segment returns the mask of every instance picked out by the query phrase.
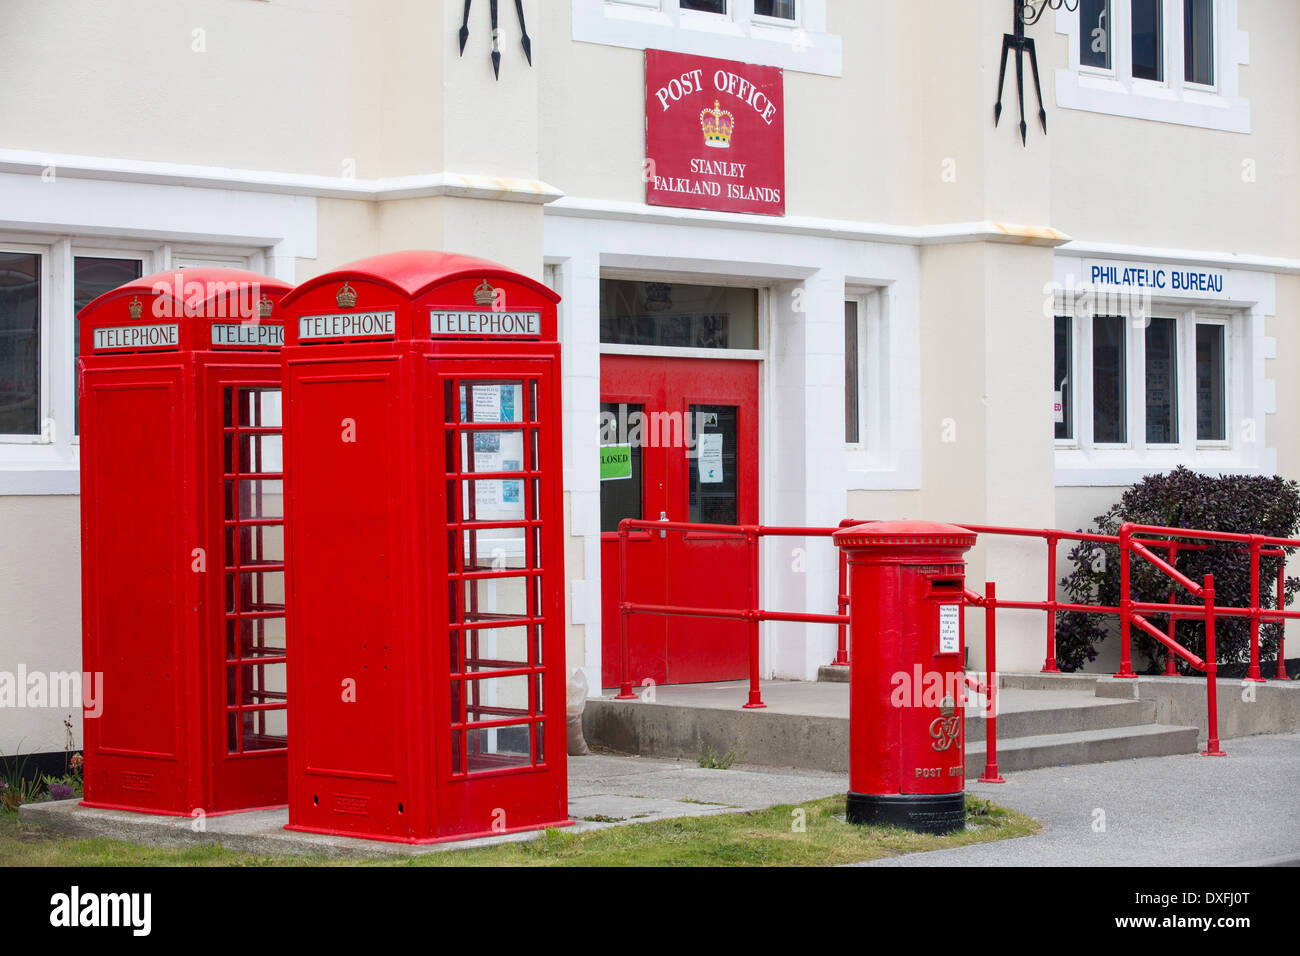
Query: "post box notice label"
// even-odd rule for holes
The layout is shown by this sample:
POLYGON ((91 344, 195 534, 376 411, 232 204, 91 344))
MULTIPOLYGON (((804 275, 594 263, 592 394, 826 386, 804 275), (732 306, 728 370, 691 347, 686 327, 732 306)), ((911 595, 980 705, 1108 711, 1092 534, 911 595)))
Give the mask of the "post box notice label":
POLYGON ((238 346, 279 347, 284 345, 284 331, 282 325, 267 323, 214 323, 211 327, 211 341, 213 346, 238 346))
POLYGON ((960 652, 960 606, 955 604, 941 604, 939 608, 939 654, 956 654, 960 652))
POLYGON ((430 309, 430 328, 432 337, 460 336, 473 337, 540 337, 540 311, 457 311, 430 309))
POLYGON ((600 447, 600 481, 631 479, 632 473, 631 444, 626 444, 604 446, 600 447))
POLYGON ((392 337, 395 333, 395 311, 381 311, 302 316, 299 321, 299 340, 314 340, 357 337, 392 337))
POLYGON ((179 326, 175 323, 165 324, 106 327, 94 329, 93 346, 94 351, 106 350, 152 348, 174 348, 179 346, 179 326))

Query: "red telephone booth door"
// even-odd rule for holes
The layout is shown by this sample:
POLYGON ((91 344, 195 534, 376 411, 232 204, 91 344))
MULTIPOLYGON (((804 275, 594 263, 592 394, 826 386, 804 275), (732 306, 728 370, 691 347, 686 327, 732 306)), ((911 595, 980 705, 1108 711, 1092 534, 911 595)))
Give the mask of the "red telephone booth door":
POLYGON ((538 798, 537 774, 563 774, 564 722, 544 719, 564 693, 566 670, 561 653, 564 622, 560 559, 563 531, 558 479, 561 464, 555 444, 554 368, 550 360, 476 360, 434 355, 429 357, 428 406, 435 440, 430 443, 432 473, 444 476, 442 514, 431 515, 434 527, 446 529, 434 575, 434 593, 446 595, 445 609, 436 612, 445 624, 447 638, 434 641, 434 672, 447 681, 449 711, 438 716, 449 723, 450 733, 440 735, 437 758, 439 818, 463 832, 522 829, 564 817, 563 788, 550 787, 562 804, 549 806, 538 798), (472 785, 486 774, 494 776, 490 788, 472 785))
MULTIPOLYGON (((602 355, 602 445, 631 444, 631 477, 602 480, 602 686, 618 685, 622 658, 618 604, 620 574, 617 523, 627 517, 733 525, 757 523, 759 485, 758 362, 745 361, 602 355)), ((642 603, 744 608, 750 604, 749 560, 744 539, 713 534, 637 532, 628 542, 628 599, 642 603)), ((632 615, 629 634, 633 682, 684 683, 742 679, 748 675, 749 648, 745 623, 712 619, 632 615)))
POLYGON ((214 806, 218 809, 253 807, 268 790, 267 777, 273 774, 281 794, 287 785, 287 680, 282 397, 279 370, 268 370, 259 378, 240 368, 215 364, 205 370, 210 420, 203 434, 215 436, 207 446, 204 467, 222 479, 210 483, 208 536, 217 545, 207 559, 217 564, 209 598, 217 610, 213 622, 219 633, 210 648, 210 691, 218 705, 210 708, 214 806))

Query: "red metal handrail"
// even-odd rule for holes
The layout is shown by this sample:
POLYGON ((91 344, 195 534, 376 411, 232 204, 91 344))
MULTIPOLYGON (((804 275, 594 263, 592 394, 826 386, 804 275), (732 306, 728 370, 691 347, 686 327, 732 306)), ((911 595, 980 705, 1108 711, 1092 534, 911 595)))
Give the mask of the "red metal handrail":
POLYGON ((637 699, 632 687, 629 629, 631 615, 635 613, 745 620, 749 631, 749 695, 744 709, 766 708, 761 698, 760 681, 760 628, 763 621, 838 624, 842 632, 849 622, 843 602, 836 615, 764 610, 760 608, 759 581, 759 538, 772 536, 795 537, 831 536, 838 528, 743 525, 727 525, 634 519, 621 520, 618 528, 620 559, 620 589, 619 596, 621 652, 620 690, 615 700, 637 699), (655 605, 628 601, 627 593, 627 545, 630 532, 637 529, 680 533, 703 532, 744 538, 746 542, 749 576, 749 606, 744 609, 705 608, 681 605, 655 605))
MULTIPOLYGON (((1131 628, 1135 626, 1169 650, 1165 674, 1176 675, 1175 655, 1207 676, 1207 755, 1221 755, 1217 717, 1217 660, 1215 650, 1215 628, 1217 617, 1247 617, 1251 623, 1249 680, 1262 681, 1259 666, 1259 629, 1261 622, 1278 623, 1300 616, 1300 611, 1285 611, 1285 549, 1300 547, 1300 539, 1124 523, 1118 535, 968 524, 959 525, 979 535, 1039 538, 1048 545, 1048 593, 1046 601, 998 600, 995 584, 987 582, 987 597, 965 588, 965 605, 986 608, 986 662, 984 683, 967 676, 967 684, 988 696, 989 716, 986 768, 982 780, 1001 782, 996 763, 996 609, 1045 611, 1047 619, 1045 673, 1059 672, 1055 658, 1055 614, 1064 611, 1118 615, 1121 634, 1121 667, 1114 677, 1136 678, 1131 666, 1131 628), (1120 602, 1119 607, 1062 602, 1056 599, 1056 549, 1061 540, 1114 544, 1120 549, 1120 602), (1211 548, 1205 541, 1244 545, 1251 558, 1251 607, 1241 608, 1216 606, 1212 574, 1200 585, 1175 568, 1179 552, 1211 548), (1131 556, 1135 554, 1170 578, 1173 586, 1166 603, 1141 602, 1131 599, 1131 556), (1206 652, 1204 660, 1176 642, 1176 621, 1182 619, 1204 619, 1206 630, 1206 652), (1265 556, 1278 559, 1276 609, 1260 607, 1258 598, 1259 562, 1265 556), (1151 613, 1167 615, 1167 630, 1163 632, 1144 617, 1151 613), (1178 587, 1186 591, 1202 605, 1177 603, 1178 587)), ((621 660, 620 700, 637 699, 632 689, 629 625, 632 613, 744 620, 749 626, 749 696, 744 709, 763 708, 760 687, 760 626, 766 620, 839 625, 835 665, 849 664, 847 558, 840 551, 837 614, 767 611, 759 607, 759 539, 770 536, 829 537, 838 529, 865 522, 846 518, 837 528, 713 524, 625 519, 619 523, 621 660), (744 610, 630 602, 627 596, 627 542, 633 529, 680 533, 701 532, 742 537, 746 540, 749 571, 749 604, 744 610)), ((1276 679, 1286 679, 1284 634, 1279 637, 1276 679)))

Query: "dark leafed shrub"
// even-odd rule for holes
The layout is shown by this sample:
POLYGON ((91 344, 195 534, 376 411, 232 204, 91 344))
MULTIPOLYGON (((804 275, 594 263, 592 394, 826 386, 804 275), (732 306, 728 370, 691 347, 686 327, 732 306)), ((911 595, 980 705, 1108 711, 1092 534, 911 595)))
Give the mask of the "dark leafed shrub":
MULTIPOLYGON (((1275 476, 1208 476, 1180 467, 1170 473, 1148 476, 1124 493, 1118 503, 1096 518, 1093 532, 1117 536, 1123 522, 1290 538, 1300 525, 1300 484, 1275 476)), ((1250 606, 1250 557, 1243 545, 1222 543, 1203 551, 1179 551, 1175 568, 1200 584, 1205 574, 1214 574, 1216 604, 1227 607, 1250 606)), ((1067 602, 1118 606, 1120 598, 1119 545, 1082 542, 1068 554, 1075 570, 1060 582, 1067 602)), ((1057 618, 1057 661, 1062 670, 1076 670, 1097 657, 1097 645, 1114 630, 1114 616, 1061 611, 1057 618)), ((1131 557, 1131 599, 1139 601, 1167 603, 1171 590, 1178 591, 1177 603, 1192 603, 1196 600, 1183 589, 1174 587, 1169 577, 1139 557, 1131 557)), ((1243 619, 1219 617, 1216 624, 1216 658, 1221 665, 1249 660, 1249 622, 1243 619)), ((1163 671, 1167 650, 1158 642, 1132 627, 1135 669, 1144 661, 1149 672, 1163 671)), ((1278 558, 1260 558, 1259 598, 1262 606, 1274 607, 1278 558)), ((1176 632, 1178 643, 1204 658, 1204 625, 1202 621, 1180 620, 1176 632)), ((1275 657, 1281 625, 1267 623, 1261 627, 1261 661, 1275 657)), ((1287 577, 1285 589, 1288 605, 1300 587, 1300 578, 1287 577)), ((1154 614, 1146 616, 1156 626, 1165 630, 1167 617, 1154 614)), ((1179 659, 1179 673, 1191 673, 1179 659)))

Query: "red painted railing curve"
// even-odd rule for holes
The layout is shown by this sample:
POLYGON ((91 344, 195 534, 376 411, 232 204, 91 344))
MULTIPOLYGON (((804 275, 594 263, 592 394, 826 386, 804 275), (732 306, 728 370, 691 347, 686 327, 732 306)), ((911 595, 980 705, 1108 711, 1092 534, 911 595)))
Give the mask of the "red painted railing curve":
POLYGON ((835 615, 762 610, 759 591, 760 539, 764 537, 828 537, 839 529, 833 528, 706 524, 702 523, 624 519, 619 524, 620 589, 619 593, 621 660, 619 700, 637 699, 632 687, 629 632, 630 618, 635 613, 742 620, 749 624, 749 699, 742 707, 749 709, 764 708, 760 687, 760 628, 763 621, 836 624, 842 629, 848 625, 849 619, 841 604, 841 613, 835 615), (749 605, 743 609, 728 609, 678 605, 654 605, 629 601, 627 587, 627 544, 632 530, 651 530, 669 533, 700 532, 744 537, 747 543, 749 579, 749 605))
MULTIPOLYGON (((1250 663, 1246 680, 1261 681, 1259 625, 1300 618, 1300 611, 1286 611, 1285 566, 1288 549, 1300 547, 1300 540, 1125 523, 1117 535, 957 523, 978 535, 1041 539, 1047 546, 1047 597, 1040 602, 997 598, 995 582, 988 582, 985 597, 966 588, 965 605, 986 609, 986 654, 985 681, 967 677, 967 684, 988 697, 988 755, 983 780, 1000 782, 996 759, 996 612, 1000 609, 1046 612, 1046 652, 1042 673, 1056 673, 1056 613, 1069 611, 1119 616, 1122 661, 1116 678, 1135 678, 1131 663, 1131 630, 1135 627, 1168 649, 1165 675, 1176 675, 1175 658, 1180 657, 1207 677, 1207 755, 1222 755, 1218 736, 1215 625, 1219 617, 1246 617, 1250 622, 1250 663), (1085 604, 1056 600, 1056 549, 1063 540, 1117 545, 1120 556, 1120 605, 1114 606, 1085 604), (1176 568, 1178 553, 1225 545, 1236 546, 1250 554, 1251 607, 1242 608, 1217 605, 1212 574, 1199 584, 1176 568), (1134 602, 1131 592, 1131 562, 1135 555, 1171 579, 1171 589, 1166 603, 1134 602), (1202 619, 1206 629, 1206 654, 1202 659, 1176 641, 1176 622, 1185 619, 1202 619), (1259 602, 1260 559, 1265 557, 1278 559, 1276 608, 1263 608, 1259 602), (1166 615, 1169 621, 1164 632, 1147 618, 1149 614, 1166 615), (1179 604, 1176 597, 1185 590, 1196 603, 1179 604)), ((743 620, 749 625, 749 694, 744 709, 763 708, 760 683, 760 630, 762 621, 833 624, 839 628, 834 665, 850 664, 847 559, 840 551, 836 615, 762 610, 759 591, 760 541, 763 537, 830 537, 837 529, 865 522, 846 518, 837 528, 713 524, 625 519, 619 525, 620 572, 619 593, 621 659, 619 700, 634 699, 629 632, 630 619, 633 613, 743 620), (631 602, 628 598, 627 545, 632 530, 654 530, 667 533, 703 532, 743 537, 747 544, 749 600, 745 609, 631 602)), ((1279 639, 1275 679, 1286 679, 1284 633, 1279 639)))

